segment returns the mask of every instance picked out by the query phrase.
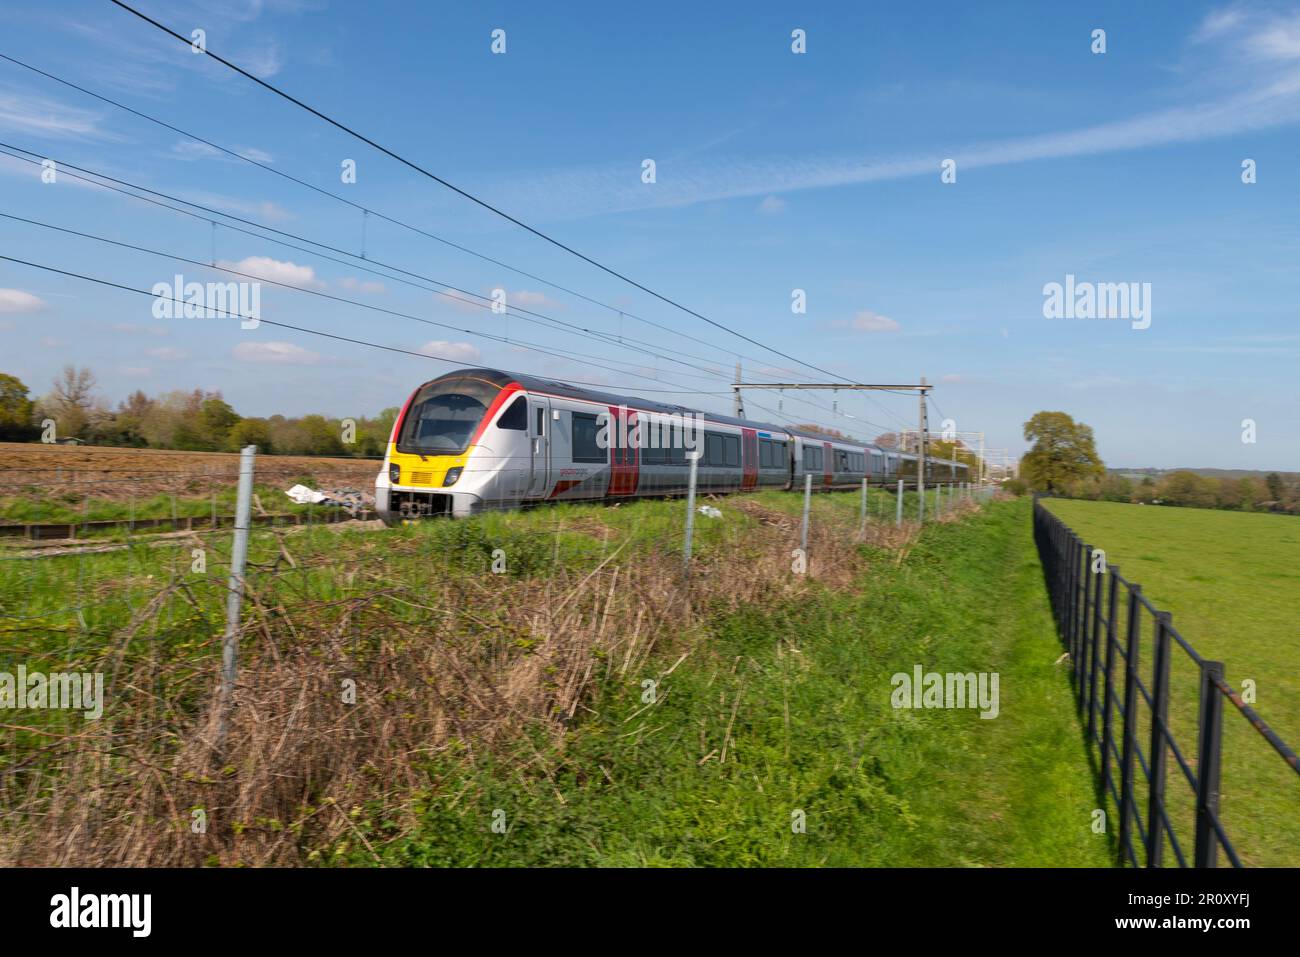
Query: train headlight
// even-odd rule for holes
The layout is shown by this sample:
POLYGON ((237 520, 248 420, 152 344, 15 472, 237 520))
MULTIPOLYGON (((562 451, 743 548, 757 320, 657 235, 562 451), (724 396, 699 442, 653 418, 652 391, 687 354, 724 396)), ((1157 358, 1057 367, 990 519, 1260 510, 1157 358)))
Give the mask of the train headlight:
POLYGON ((454 467, 447 470, 443 483, 444 488, 455 484, 463 471, 463 467, 454 467))
POLYGON ((390 483, 396 484, 400 484, 400 465, 396 464, 390 464, 388 472, 390 483))

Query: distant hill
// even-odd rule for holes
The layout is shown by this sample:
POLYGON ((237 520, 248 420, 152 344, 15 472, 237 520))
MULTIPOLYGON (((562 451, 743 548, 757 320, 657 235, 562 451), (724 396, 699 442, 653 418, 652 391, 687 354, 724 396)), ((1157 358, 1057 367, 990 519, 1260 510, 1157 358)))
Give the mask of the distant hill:
POLYGON ((1135 480, 1140 480, 1148 476, 1155 480, 1174 472, 1187 471, 1204 477, 1217 478, 1228 478, 1263 477, 1271 473, 1275 473, 1283 477, 1300 476, 1300 473, 1281 470, 1264 469, 1260 470, 1239 469, 1193 468, 1136 468, 1117 467, 1106 469, 1109 473, 1135 480))

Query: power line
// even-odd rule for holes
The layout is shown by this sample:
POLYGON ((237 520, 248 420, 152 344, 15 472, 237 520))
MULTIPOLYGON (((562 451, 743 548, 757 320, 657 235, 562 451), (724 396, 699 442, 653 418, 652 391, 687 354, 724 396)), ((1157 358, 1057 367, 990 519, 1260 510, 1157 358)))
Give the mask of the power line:
MULTIPOLYGON (((500 260, 349 199, 235 150, 173 125, 161 119, 8 55, 0 53, 0 58, 119 109, 216 150, 230 157, 281 177, 350 207, 438 242, 542 284, 626 317, 731 355, 736 354, 726 348, 645 318, 500 260)), ((761 361, 754 357, 742 356, 753 361, 761 361)))
MULTIPOLYGON (((627 365, 631 364, 604 357, 569 351, 555 352, 525 341, 472 330, 354 300, 221 266, 211 265, 184 257, 40 221, 29 219, 0 211, 0 217, 115 246, 205 268, 350 305, 420 322, 437 327, 506 344, 515 345, 553 357, 571 360, 575 357, 627 365)), ((654 376, 649 376, 627 369, 624 374, 668 384, 675 384, 654 376)))
MULTIPOLYGON (((461 245, 398 219, 394 218, 315 185, 309 182, 254 159, 242 152, 229 148, 143 112, 66 79, 53 74, 13 57, 0 53, 0 58, 53 81, 62 84, 83 94, 89 96, 190 139, 201 143, 234 159, 244 162, 298 184, 337 201, 352 208, 360 210, 367 215, 372 215, 426 237, 445 244, 486 261, 564 292, 612 311, 617 311, 621 318, 625 316, 676 335, 681 335, 690 340, 724 352, 729 352, 722 347, 655 322, 643 318, 625 310, 618 310, 613 306, 574 290, 476 251, 466 246, 461 245)), ((586 334, 601 338, 612 344, 615 340, 612 334, 577 326, 545 315, 528 310, 524 310, 516 308, 516 312, 523 312, 556 324, 581 331, 586 334)), ((283 235, 293 235, 266 225, 257 223, 204 207, 198 204, 189 204, 206 211, 252 225, 283 235)), ((660 358, 692 368, 700 367, 662 356, 644 349, 636 349, 625 344, 621 330, 616 342, 619 346, 627 348, 660 358)), ((425 280, 473 297, 482 299, 486 302, 486 297, 442 282, 434 278, 420 276, 425 280)), ((368 261, 364 249, 360 257, 348 252, 301 237, 296 237, 301 241, 321 246, 351 257, 368 261)), ((869 397, 865 397, 868 402, 898 421, 903 421, 898 415, 882 404, 875 401, 869 397)), ((706 363, 710 360, 678 350, 659 346, 665 351, 706 363)), ((830 410, 816 402, 799 399, 811 407, 833 412, 854 419, 858 417, 846 412, 840 413, 835 410, 830 410)), ((699 369, 706 372, 711 376, 722 378, 725 374, 718 371, 709 369, 699 369)), ((402 281, 396 277, 386 275, 371 269, 366 269, 373 274, 382 276, 391 280, 402 281)), ((112 180, 104 174, 89 170, 82 170, 98 177, 112 180)), ((381 266, 401 272, 407 272, 397 267, 380 262, 381 266)), ((159 193, 137 185, 125 183, 137 189, 144 189, 157 195, 168 195, 159 193)), ((762 362, 755 357, 738 354, 737 358, 745 358, 755 362, 762 362)), ((289 244, 283 244, 291 248, 297 249, 314 255, 321 255, 289 244)), ((861 420, 877 428, 889 430, 885 427, 865 419, 861 420)), ((650 345, 642 341, 628 336, 628 341, 642 345, 650 345)), ((167 197, 176 202, 189 202, 175 197, 167 197)), ((216 222, 209 219, 205 219, 214 227, 214 243, 216 222)), ((123 193, 138 199, 147 199, 130 193, 123 193)), ((73 169, 82 169, 71 164, 64 164, 73 169)), ((443 295, 448 295, 438 290, 431 290, 443 295)), ((463 301, 454 296, 448 296, 454 300, 463 301)), ((170 209, 175 209, 164 204, 158 204, 170 209)), ((411 276, 419 274, 406 273, 411 276)), ((182 210, 175 210, 179 212, 186 212, 182 210)), ((224 223, 229 228, 234 228, 224 223)), ((96 185, 105 186, 101 183, 96 185)), ((113 180, 119 182, 125 181, 113 180)), ((21 149, 16 147, 10 148, 21 149)))
MULTIPOLYGON (((679 310, 774 354, 836 380, 842 377, 780 351, 710 318, 632 279, 626 275, 586 255, 522 221, 378 143, 308 104, 240 67, 205 47, 199 48, 201 52, 237 73, 405 166, 539 238, 679 310)), ((119 0, 110 0, 116 5, 193 49, 193 41, 119 0)))
MULTIPOLYGON (((215 225, 267 241, 361 271, 443 296, 453 301, 491 310, 493 301, 488 297, 439 280, 373 259, 364 260, 368 265, 344 261, 313 250, 254 232, 208 217, 216 216, 242 223, 355 259, 360 257, 345 250, 293 233, 214 209, 204 205, 64 161, 57 160, 61 172, 81 181, 215 225), (77 174, 86 173, 94 177, 157 196, 201 210, 210 216, 204 216, 77 174), (436 289, 374 269, 375 265, 443 287, 436 289), (450 294, 447 289, 473 298, 466 299, 450 294)), ((686 362, 623 342, 616 342, 607 334, 558 319, 542 313, 516 306, 509 306, 503 314, 531 322, 531 317, 595 337, 605 342, 694 369, 716 378, 725 378, 725 373, 686 362)), ((0 153, 39 166, 37 161, 8 151, 13 150, 33 156, 39 155, 29 150, 0 141, 0 153)), ((709 360, 672 350, 665 349, 704 362, 709 360)), ((641 340, 628 338, 630 342, 641 344, 641 340)))
MULTIPOLYGON (((462 366, 463 360, 428 354, 372 342, 258 317, 257 322, 277 327, 390 352, 462 366)), ((157 299, 164 299, 184 306, 186 301, 156 295, 150 290, 145 290, 67 270, 0 254, 0 260, 39 269, 47 272, 157 299)), ((227 310, 205 307, 206 312, 219 313, 229 318, 250 319, 254 317, 232 313, 227 310)), ((696 390, 640 390, 640 391, 679 395, 686 394, 694 395, 703 394, 696 390)), ((583 385, 604 390, 611 388, 608 384, 588 382, 577 380, 566 380, 572 384, 583 385)))

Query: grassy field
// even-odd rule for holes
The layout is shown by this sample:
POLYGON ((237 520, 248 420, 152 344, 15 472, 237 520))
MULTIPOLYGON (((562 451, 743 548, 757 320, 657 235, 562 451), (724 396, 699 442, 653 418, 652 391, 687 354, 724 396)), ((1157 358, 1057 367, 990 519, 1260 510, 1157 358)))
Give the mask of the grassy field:
MULTIPOLYGON (((1290 516, 1057 499, 1047 505, 1093 547, 1105 549, 1107 560, 1118 564, 1125 578, 1140 585, 1158 609, 1171 611, 1175 628, 1203 657, 1225 661, 1228 682, 1240 690, 1247 679, 1256 682, 1256 710, 1293 749, 1300 746, 1300 633, 1295 606, 1300 596, 1300 521, 1290 516)), ((1245 864, 1300 866, 1300 779, 1229 705, 1225 716, 1222 808, 1226 825, 1245 864)), ((1175 651, 1171 673, 1171 726, 1190 764, 1195 762, 1196 670, 1184 652, 1175 651)), ((1185 782, 1170 760, 1169 794, 1185 795, 1185 782)), ((1148 685, 1152 658, 1148 647, 1142 653, 1148 685)))
MULTIPOLYGON (((580 726, 550 747, 529 744, 534 760, 509 764, 447 756, 430 769, 435 784, 411 796, 416 825, 398 829, 392 805, 370 804, 356 816, 362 844, 350 837, 333 852, 351 864, 645 866, 1101 866, 1110 862, 1108 840, 1088 829, 1096 799, 1075 722, 1027 529, 1025 503, 998 503, 978 518, 931 527, 902 554, 871 550, 870 570, 845 590, 819 590, 796 601, 746 607, 710 623, 707 638, 684 661, 668 656, 602 689, 580 726), (891 676, 918 664, 928 671, 997 671, 1001 679, 1001 714, 988 722, 969 710, 896 710, 890 706, 891 676), (643 680, 658 680, 657 701, 646 703, 643 680), (807 831, 792 830, 801 814, 807 831), (494 813, 505 833, 491 830, 494 813)), ((819 497, 816 513, 854 515, 851 497, 819 497)), ((795 496, 763 495, 757 501, 775 511, 794 512, 795 496)))
POLYGON ((798 542, 798 496, 766 493, 715 500, 721 519, 699 518, 690 590, 681 578, 682 501, 556 507, 383 530, 304 528, 254 532, 236 704, 226 738, 213 739, 227 534, 202 532, 176 545, 0 564, 0 667, 105 672, 107 700, 101 722, 58 711, 27 712, 0 732, 0 858, 8 863, 301 864, 1050 864, 1105 865, 1109 839, 1089 831, 1094 796, 1028 533, 1027 503, 1000 502, 922 532, 876 520, 860 535, 856 494, 815 497, 808 576, 790 573, 790 549, 798 542), (919 663, 928 671, 1000 672, 1000 717, 985 722, 972 710, 893 710, 890 677, 919 663), (94 832, 94 843, 51 841, 48 834, 94 832), (655 703, 642 702, 646 679, 660 682, 655 703), (189 828, 196 808, 208 815, 205 834, 189 828), (494 810, 505 812, 506 833, 491 831, 494 810), (356 702, 340 699, 344 681, 356 682, 356 702), (795 811, 806 814, 806 833, 791 831, 795 811), (499 576, 490 569, 499 549, 508 566, 499 576), (192 566, 196 547, 206 555, 206 569, 192 566))

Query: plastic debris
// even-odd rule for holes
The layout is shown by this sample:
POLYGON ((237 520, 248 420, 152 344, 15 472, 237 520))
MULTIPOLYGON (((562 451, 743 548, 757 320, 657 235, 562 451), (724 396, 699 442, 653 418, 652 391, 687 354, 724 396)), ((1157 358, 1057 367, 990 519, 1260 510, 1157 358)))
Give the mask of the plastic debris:
POLYGON ((720 510, 715 507, 708 505, 700 505, 697 509, 698 512, 710 518, 721 518, 722 514, 720 510))
POLYGON ((284 492, 290 499, 299 504, 316 504, 342 507, 354 516, 374 508, 375 500, 372 493, 352 488, 314 490, 299 484, 284 492))

